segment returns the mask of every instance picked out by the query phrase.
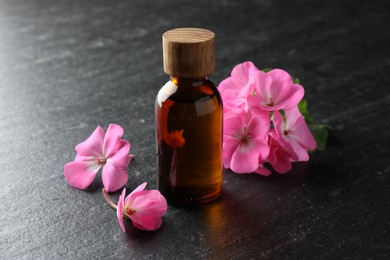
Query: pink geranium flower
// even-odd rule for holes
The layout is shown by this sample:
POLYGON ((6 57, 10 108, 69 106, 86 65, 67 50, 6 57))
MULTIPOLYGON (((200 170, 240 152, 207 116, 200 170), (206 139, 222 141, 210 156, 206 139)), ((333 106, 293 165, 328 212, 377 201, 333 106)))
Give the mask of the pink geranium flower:
POLYGON ((121 139, 124 132, 123 128, 118 125, 110 124, 105 134, 102 127, 98 126, 88 139, 76 146, 75 149, 77 154, 75 160, 69 163, 64 166, 64 173, 65 177, 71 186, 82 190, 87 188, 93 181, 100 168, 103 168, 102 173, 102 179, 105 189, 109 192, 115 191, 122 187, 128 180, 127 168, 129 163, 130 142, 121 139))
POLYGON ((131 219, 135 227, 140 228, 138 229, 149 231, 158 229, 161 225, 162 221, 161 217, 166 214, 167 208, 167 203, 165 199, 158 190, 144 190, 147 184, 146 182, 137 187, 136 189, 125 198, 126 193, 126 189, 123 189, 122 193, 119 198, 117 207, 110 199, 103 189, 103 192, 106 198, 110 205, 117 209, 117 215, 119 223, 123 231, 126 232, 125 225, 124 227, 123 217, 131 219))
POLYGON ((262 71, 257 71, 253 74, 255 85, 255 96, 248 96, 248 102, 252 109, 258 110, 273 111, 280 110, 282 109, 287 110, 291 109, 296 106, 302 98, 304 94, 304 90, 302 86, 298 84, 293 84, 291 77, 288 73, 282 70, 278 69, 274 69, 266 73, 262 71))
POLYGON ((226 111, 232 108, 243 108, 247 109, 247 99, 249 95, 253 95, 255 87, 254 82, 253 73, 258 70, 252 62, 245 62, 235 66, 231 72, 231 76, 222 81, 219 85, 218 89, 221 95, 224 102, 224 110, 226 111))
POLYGON ((269 134, 276 139, 288 152, 289 150, 291 155, 293 152, 296 156, 294 161, 305 161, 309 160, 309 156, 307 150, 314 150, 316 147, 316 142, 298 108, 296 107, 292 109, 285 111, 285 121, 282 115, 279 111, 275 111, 273 121, 275 132, 269 134))
POLYGON ((227 115, 225 116, 224 123, 223 152, 223 159, 224 167, 232 169, 235 173, 247 173, 256 172, 260 174, 267 175, 268 173, 266 169, 258 165, 266 160, 269 152, 269 148, 266 139, 270 125, 269 112, 263 112, 254 116, 250 113, 246 113, 243 109, 237 112, 232 111, 227 115))

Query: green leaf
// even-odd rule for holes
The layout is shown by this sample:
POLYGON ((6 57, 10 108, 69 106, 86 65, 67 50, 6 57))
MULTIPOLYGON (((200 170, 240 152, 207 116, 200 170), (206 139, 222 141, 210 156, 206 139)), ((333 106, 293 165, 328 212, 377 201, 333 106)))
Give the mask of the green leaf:
POLYGON ((307 123, 310 130, 317 143, 317 145, 316 150, 323 151, 325 147, 327 142, 328 134, 328 130, 332 128, 328 125, 320 124, 313 124, 313 120, 311 115, 309 113, 307 100, 303 99, 302 99, 300 103, 299 102, 298 107, 301 113, 304 117, 306 122, 307 123))
POLYGON ((266 73, 272 70, 272 68, 266 68, 262 69, 262 71, 266 73))
POLYGON ((299 78, 293 78, 293 83, 296 84, 300 84, 300 82, 299 78))
POLYGON ((313 120, 310 114, 309 115, 307 100, 303 99, 302 99, 298 105, 299 110, 304 117, 306 122, 309 124, 313 122, 313 120))
POLYGON ((308 124, 308 126, 315 139, 317 143, 316 151, 317 150, 321 151, 325 148, 327 140, 328 134, 328 129, 332 128, 328 125, 316 124, 308 124))

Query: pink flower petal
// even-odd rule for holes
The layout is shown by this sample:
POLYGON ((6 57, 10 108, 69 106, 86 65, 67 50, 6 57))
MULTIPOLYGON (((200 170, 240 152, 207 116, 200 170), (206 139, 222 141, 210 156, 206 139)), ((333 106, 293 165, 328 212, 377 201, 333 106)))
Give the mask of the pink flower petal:
POLYGON ((256 149, 259 153, 259 159, 257 159, 261 162, 265 162, 269 154, 269 150, 270 150, 268 145, 265 140, 266 139, 261 138, 257 138, 252 140, 255 145, 256 149))
POLYGON ((76 146, 75 149, 78 155, 85 156, 101 156, 103 153, 102 148, 104 137, 104 131, 102 127, 98 126, 92 134, 84 141, 76 146))
POLYGON ((128 179, 128 174, 126 170, 127 169, 118 169, 110 163, 108 162, 104 165, 102 173, 102 178, 103 184, 107 192, 113 192, 119 189, 126 184, 126 183, 128 179))
POLYGON ((244 91, 240 90, 227 89, 222 92, 220 92, 223 102, 224 106, 224 111, 229 111, 230 109, 241 108, 245 109, 247 105, 247 100, 248 94, 243 93, 243 92, 244 91))
POLYGON ((126 197, 125 201, 125 205, 129 207, 131 207, 132 206, 137 195, 136 194, 144 190, 147 185, 147 182, 145 182, 141 184, 126 197))
POLYGON ((237 85, 231 77, 229 77, 220 82, 220 83, 218 87, 219 92, 222 93, 223 93, 228 90, 232 90, 236 91, 241 89, 241 87, 237 85))
POLYGON ((146 190, 138 192, 137 192, 133 199, 132 207, 135 211, 148 209, 149 211, 153 211, 154 214, 160 216, 164 215, 166 211, 167 207, 167 205, 165 199, 158 190, 146 190))
POLYGON ((268 108, 264 109, 263 110, 263 106, 260 106, 260 100, 259 102, 260 97, 257 95, 255 96, 248 96, 247 101, 248 105, 253 113, 254 114, 260 114, 264 112, 265 111, 271 111, 273 110, 268 108))
POLYGON ((162 223, 162 219, 153 215, 148 215, 134 214, 130 217, 133 222, 133 225, 139 229, 147 231, 153 231, 159 228, 161 228, 160 227, 162 223))
POLYGON ((239 111, 237 111, 225 116, 224 121, 224 135, 234 136, 240 133, 240 129, 244 124, 245 117, 241 110, 239 111))
POLYGON ((123 128, 121 126, 114 124, 109 124, 106 134, 104 137, 103 148, 104 153, 105 157, 109 158, 110 157, 120 149, 120 145, 121 145, 120 141, 120 137, 122 137, 124 132, 123 128))
MULTIPOLYGON (((250 129, 251 133, 256 136, 265 139, 268 134, 270 127, 270 116, 268 111, 257 111, 257 113, 253 113, 253 114, 250 119, 246 120, 249 121, 248 125, 248 129, 250 129)), ((247 112, 247 116, 251 115, 247 112)))
POLYGON ((121 144, 122 147, 114 154, 107 160, 110 163, 116 167, 114 168, 121 169, 126 169, 128 166, 130 161, 129 158, 130 144, 129 142, 125 140, 124 140, 119 141, 123 144, 121 144))
POLYGON ((236 90, 230 89, 225 89, 225 90, 220 92, 223 102, 224 108, 232 108, 236 107, 240 104, 237 104, 240 102, 239 97, 236 90))
POLYGON ((272 83, 273 89, 271 89, 271 94, 274 96, 279 96, 285 94, 283 93, 288 93, 289 89, 293 83, 290 74, 283 70, 279 69, 274 69, 268 72, 267 71, 267 75, 272 78, 272 83))
POLYGON ((252 79, 252 75, 255 71, 259 71, 258 70, 252 62, 245 62, 240 64, 239 64, 234 67, 231 73, 231 77, 229 77, 224 80, 219 84, 218 89, 220 92, 224 92, 224 90, 229 89, 234 89, 239 91, 249 84, 251 84, 252 79))
POLYGON ((268 176, 271 174, 271 171, 266 168, 262 165, 260 164, 256 170, 253 172, 259 174, 259 175, 268 176))
POLYGON ((275 131, 281 139, 284 131, 284 120, 282 114, 278 111, 274 111, 273 116, 273 123, 275 131))
MULTIPOLYGON (((269 134, 269 138, 272 138, 278 145, 282 147, 282 148, 288 155, 288 156, 291 160, 292 161, 298 161, 298 155, 295 153, 293 148, 291 144, 290 143, 285 141, 282 137, 280 137, 274 129, 272 129, 269 134)), ((270 149, 271 149, 272 149, 271 144, 270 142, 270 149)), ((270 150, 270 155, 268 156, 271 156, 271 150, 270 150)))
POLYGON ((306 123, 303 116, 300 113, 299 109, 296 107, 292 109, 287 111, 286 112, 286 127, 291 130, 292 134, 294 135, 294 139, 303 147, 309 150, 313 150, 315 149, 317 144, 306 123))
POLYGON ((255 171, 258 167, 258 163, 259 153, 257 150, 253 150, 249 151, 240 145, 237 148, 233 154, 230 164, 230 166, 231 170, 237 173, 250 173, 255 171))
POLYGON ((300 143, 295 140, 296 139, 291 138, 289 141, 289 143, 291 146, 293 151, 297 156, 296 160, 292 160, 295 161, 308 161, 309 159, 309 155, 307 149, 303 147, 300 143))
POLYGON ((147 185, 147 182, 145 182, 141 184, 135 189, 130 193, 128 197, 132 197, 133 196, 137 193, 144 190, 147 185))
POLYGON ((302 99, 304 95, 304 87, 298 84, 293 84, 291 90, 289 97, 290 98, 289 103, 290 104, 285 107, 285 110, 287 110, 297 106, 298 104, 302 99))
POLYGON ((270 147, 270 153, 268 159, 269 163, 270 163, 275 171, 282 174, 288 172, 292 167, 290 159, 290 155, 287 150, 286 150, 274 139, 270 135, 269 139, 270 147))
POLYGON ((93 162, 97 163, 97 158, 99 157, 91 156, 85 156, 77 154, 76 153, 76 158, 75 156, 74 162, 93 162))
POLYGON ((125 225, 124 227, 123 214, 124 200, 126 192, 126 188, 124 188, 120 196, 119 196, 117 208, 117 217, 120 225, 123 231, 126 232, 125 225))
POLYGON ((254 73, 254 79, 256 92, 256 96, 259 97, 257 101, 262 101, 265 103, 269 102, 268 101, 268 97, 271 96, 272 86, 272 77, 270 76, 266 73, 262 71, 258 71, 254 73))
POLYGON ((241 142, 237 139, 233 139, 228 136, 224 136, 223 149, 223 164, 226 169, 231 168, 230 166, 231 160, 232 157, 234 152, 237 148, 240 143, 241 142))
POLYGON ((96 165, 95 167, 89 162, 83 161, 79 161, 81 162, 71 162, 65 165, 64 168, 64 174, 66 179, 72 187, 83 190, 87 188, 93 181, 100 167, 96 165))
POLYGON ((286 128, 294 128, 294 127, 296 123, 299 118, 304 118, 302 114, 300 112, 298 107, 296 105, 294 108, 285 111, 286 121, 285 126, 286 124, 286 128))
POLYGON ((234 67, 231 73, 231 77, 237 86, 243 87, 244 86, 250 81, 252 73, 258 70, 254 64, 252 62, 248 61, 237 65, 234 67))
POLYGON ((277 101, 280 105, 280 109, 288 110, 293 108, 296 107, 303 97, 304 95, 304 89, 301 85, 297 84, 291 84, 290 89, 286 91, 284 96, 280 96, 278 100, 277 101))

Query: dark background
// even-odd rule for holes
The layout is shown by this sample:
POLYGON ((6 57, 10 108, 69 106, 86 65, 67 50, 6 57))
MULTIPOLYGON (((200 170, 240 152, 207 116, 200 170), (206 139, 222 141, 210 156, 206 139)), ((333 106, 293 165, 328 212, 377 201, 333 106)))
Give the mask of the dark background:
MULTIPOLYGON (((363 258, 384 259, 390 256, 389 235, 390 109, 390 1, 311 1, 307 0, 285 1, 262 0, 255 1, 43 1, 0 0, 0 254, 3 259, 65 259, 105 258, 116 259, 149 258, 180 259, 184 258, 235 259, 260 258, 363 258), (86 192, 70 188, 63 175, 63 165, 75 158, 74 146, 85 139, 99 124, 105 128, 110 122, 124 126, 126 139, 130 140, 136 159, 129 167, 129 180, 126 186, 130 191, 144 181, 149 181, 149 189, 157 188, 154 127, 154 99, 159 89, 168 79, 162 68, 161 34, 168 29, 187 26, 212 29, 217 35, 216 71, 210 78, 217 84, 228 75, 236 64, 250 59, 260 68, 283 68, 300 79, 305 88, 310 110, 316 122, 329 124, 333 127, 326 150, 312 155, 309 163, 296 163, 292 171, 285 175, 273 174, 269 178, 256 175, 237 175, 227 170, 224 174, 224 195, 214 203, 198 208, 170 207, 160 230, 153 232, 142 232, 128 225, 128 234, 122 233, 114 212, 106 203, 100 191, 102 187, 100 175, 86 192)), ((118 192, 111 195, 116 202, 118 192)))

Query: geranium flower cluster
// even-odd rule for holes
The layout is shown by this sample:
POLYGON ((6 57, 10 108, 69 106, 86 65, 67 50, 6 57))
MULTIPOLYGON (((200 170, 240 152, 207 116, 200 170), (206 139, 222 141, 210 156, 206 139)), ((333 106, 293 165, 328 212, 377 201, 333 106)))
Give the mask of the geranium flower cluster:
POLYGON ((279 69, 274 69, 267 72, 261 71, 251 62, 245 62, 234 67, 230 76, 221 82, 218 88, 221 94, 224 105, 223 163, 225 168, 229 168, 236 173, 255 173, 267 176, 271 174, 270 170, 264 167, 264 163, 269 163, 277 173, 287 173, 292 167, 291 162, 305 161, 309 159, 308 150, 316 149, 316 142, 307 125, 303 116, 300 112, 298 106, 304 95, 304 88, 299 84, 295 84, 290 76, 286 71, 279 69))

